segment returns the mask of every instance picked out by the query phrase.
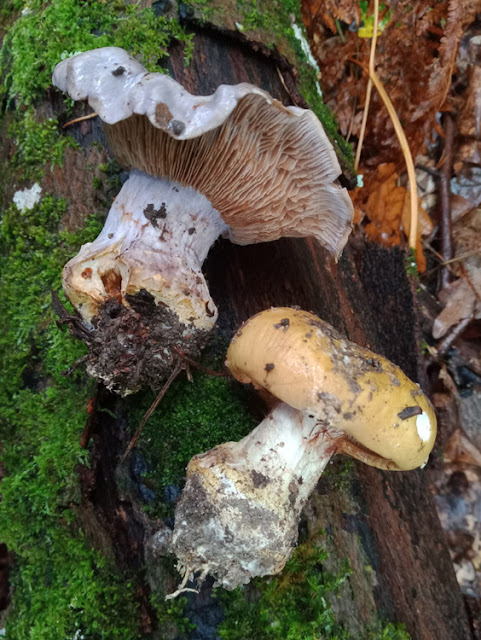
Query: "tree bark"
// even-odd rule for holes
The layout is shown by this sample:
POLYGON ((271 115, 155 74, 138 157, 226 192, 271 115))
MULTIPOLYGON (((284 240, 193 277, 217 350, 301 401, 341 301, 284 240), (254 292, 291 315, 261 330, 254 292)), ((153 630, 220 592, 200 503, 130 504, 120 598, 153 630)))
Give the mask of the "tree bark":
MULTIPOLYGON (((355 461, 347 486, 337 484, 327 476, 322 478, 304 513, 309 540, 325 542, 331 551, 331 561, 348 557, 353 571, 343 587, 342 598, 334 603, 339 618, 355 636, 373 613, 391 621, 403 622, 413 639, 466 640, 474 637, 423 471, 400 473, 378 471, 355 461)), ((204 267, 213 297, 219 309, 218 334, 230 337, 239 324, 253 314, 267 307, 297 305, 318 314, 350 339, 390 358, 411 377, 425 382, 418 368, 419 347, 412 289, 405 272, 402 252, 366 244, 361 237, 352 238, 338 264, 312 239, 286 239, 267 244, 239 247, 222 240, 213 248, 204 267)), ((105 413, 95 413, 91 425, 94 443, 90 468, 80 470, 83 498, 78 513, 82 525, 96 540, 106 538, 105 548, 115 548, 119 564, 136 569, 144 564, 144 541, 153 528, 138 507, 117 490, 117 459, 129 440, 125 428, 105 413)), ((211 94, 220 83, 252 82, 286 104, 303 103, 296 85, 296 73, 286 59, 262 46, 213 27, 189 25, 196 30, 193 61, 185 68, 181 48, 173 45, 168 65, 172 75, 192 93, 211 94)), ((89 121, 72 126, 69 130, 85 150, 68 152, 76 159, 46 176, 51 194, 68 196, 72 223, 78 224, 84 213, 81 206, 91 188, 91 174, 86 166, 72 167, 96 151, 86 150, 93 141, 106 142, 97 122, 89 121), (81 176, 80 186, 75 193, 71 182, 81 176), (66 184, 60 178, 68 173, 69 167, 73 171, 66 184)), ((99 388, 96 403, 118 408, 123 402, 99 388)), ((51 93, 51 112, 59 109, 58 97, 51 93)), ((144 610, 148 609, 146 597, 142 596, 144 610)))

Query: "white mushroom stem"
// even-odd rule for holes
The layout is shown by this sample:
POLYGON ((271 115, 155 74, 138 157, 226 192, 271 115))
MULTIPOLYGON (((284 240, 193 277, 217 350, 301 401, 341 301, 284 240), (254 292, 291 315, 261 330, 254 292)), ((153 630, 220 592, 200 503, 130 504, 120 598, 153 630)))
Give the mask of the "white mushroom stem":
MULTIPOLYGON (((314 416, 294 409, 282 402, 248 435, 238 442, 225 443, 193 458, 188 465, 186 485, 176 509, 173 548, 178 560, 178 569, 184 577, 199 572, 202 579, 208 573, 216 578, 217 584, 229 589, 248 583, 252 577, 277 573, 281 571, 297 543, 300 513, 329 460, 336 450, 336 442, 343 432, 331 427, 322 426, 314 416)), ((184 582, 172 598, 182 592, 184 582)))
POLYGON ((103 303, 112 298, 127 305, 126 294, 135 294, 144 289, 152 295, 156 303, 164 304, 177 314, 181 323, 208 330, 214 326, 217 316, 217 310, 211 298, 201 268, 210 247, 227 228, 220 215, 205 197, 193 189, 179 185, 164 178, 156 178, 133 169, 110 209, 104 228, 94 242, 83 245, 80 251, 64 268, 63 284, 68 297, 86 322, 90 323, 103 303))

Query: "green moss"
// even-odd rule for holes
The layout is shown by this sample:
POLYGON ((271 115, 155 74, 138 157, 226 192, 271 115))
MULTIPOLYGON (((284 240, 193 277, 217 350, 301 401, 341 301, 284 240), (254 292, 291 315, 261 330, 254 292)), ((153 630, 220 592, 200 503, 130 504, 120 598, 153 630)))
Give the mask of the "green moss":
POLYGON ((219 629, 220 637, 225 640, 244 640, 249 637, 258 640, 308 640, 321 637, 326 640, 348 638, 347 634, 336 621, 329 600, 338 590, 350 573, 349 569, 345 564, 335 575, 324 571, 322 565, 327 557, 326 551, 321 547, 314 547, 308 544, 302 544, 295 551, 281 575, 270 579, 255 579, 248 588, 239 588, 232 592, 219 592, 218 596, 225 608, 225 618, 219 629), (248 590, 251 597, 246 597, 248 590))
POLYGON ((217 596, 224 607, 225 617, 218 630, 222 640, 244 640, 249 637, 258 640, 311 640, 316 637, 325 640, 410 640, 403 624, 383 623, 379 620, 368 622, 361 634, 354 636, 337 620, 331 605, 332 599, 340 596, 340 588, 351 572, 347 561, 342 562, 334 573, 326 571, 324 564, 328 557, 327 551, 321 546, 313 546, 310 542, 299 545, 286 565, 281 575, 268 579, 255 579, 246 587, 242 587, 230 592, 219 590, 217 596))
POLYGON ((78 248, 80 242, 92 239, 98 232, 99 224, 91 220, 79 236, 59 232, 59 224, 66 207, 65 201, 46 196, 35 208, 22 214, 13 206, 3 213, 0 249, 2 331, 0 335, 1 378, 0 383, 0 438, 2 442, 2 463, 6 473, 1 484, 0 520, 2 524, 1 539, 17 557, 12 579, 14 589, 13 606, 7 621, 7 632, 10 639, 72 637, 77 628, 89 633, 91 638, 101 637, 98 632, 104 625, 111 629, 104 638, 137 637, 132 588, 108 566, 107 561, 87 547, 83 538, 73 525, 73 515, 69 505, 79 500, 76 467, 86 460, 86 453, 79 445, 79 435, 85 423, 85 408, 90 389, 80 374, 67 380, 60 374, 84 352, 84 347, 57 329, 51 310, 50 291, 59 289, 61 268, 68 255, 78 248))
MULTIPOLYGON (((22 169, 24 178, 38 180, 43 176, 43 164, 50 163, 52 167, 61 163, 65 147, 76 145, 70 136, 59 136, 56 119, 36 121, 31 107, 37 99, 41 98, 50 84, 54 67, 63 58, 74 53, 104 46, 119 46, 140 57, 144 65, 150 70, 162 70, 156 64, 168 54, 166 49, 173 38, 184 44, 186 64, 190 58, 193 46, 192 37, 177 22, 155 14, 151 8, 141 8, 138 3, 126 5, 122 0, 112 0, 106 5, 95 0, 31 0, 28 4, 28 11, 16 20, 5 36, 0 53, 0 98, 4 99, 6 104, 16 108, 15 119, 9 131, 16 143, 14 165, 22 169)), ((22 7, 23 3, 12 2, 11 11, 22 7)))
POLYGON ((62 166, 64 154, 66 147, 79 147, 71 136, 58 136, 58 122, 54 117, 40 122, 36 121, 33 109, 29 108, 15 118, 9 128, 9 136, 15 140, 15 153, 12 160, 13 168, 26 180, 38 180, 42 178, 44 165, 49 163, 51 169, 57 166, 62 166))
MULTIPOLYGON (((247 409, 248 397, 246 390, 240 385, 224 378, 213 377, 192 369, 194 382, 190 383, 185 378, 176 380, 145 427, 139 446, 139 450, 145 459, 150 470, 145 481, 156 493, 156 498, 149 509, 154 515, 166 515, 165 507, 162 502, 163 489, 169 485, 182 485, 187 464, 193 455, 207 450, 223 442, 239 440, 253 429, 258 421, 247 409)), ((129 423, 134 428, 139 423, 155 396, 150 393, 143 393, 128 401, 129 423)), ((216 358, 205 356, 202 361, 214 368, 219 368, 225 354, 225 347, 223 342, 219 351, 223 356, 216 358)))
MULTIPOLYGON (((352 148, 340 134, 338 125, 330 109, 323 103, 322 96, 318 90, 317 70, 311 66, 302 48, 300 41, 295 35, 292 24, 284 25, 285 34, 291 46, 295 52, 298 63, 296 67, 298 71, 298 82, 299 90, 311 109, 315 112, 322 123, 346 169, 350 171, 355 175, 354 166, 354 157, 352 148)), ((280 0, 284 10, 284 15, 295 17, 295 22, 301 29, 307 39, 301 16, 301 4, 296 0, 280 0)))
POLYGON ((404 263, 405 271, 407 275, 412 277, 417 280, 419 279, 419 273, 415 254, 415 250, 410 247, 404 258, 404 263))
POLYGON ((78 628, 89 638, 138 638, 135 598, 132 585, 114 570, 101 555, 88 548, 82 535, 72 524, 73 516, 69 506, 78 500, 78 480, 74 468, 85 459, 85 452, 79 447, 79 432, 85 420, 86 392, 80 388, 62 389, 52 384, 43 393, 24 388, 15 394, 10 408, 13 414, 2 428, 3 453, 2 461, 7 473, 1 484, 0 519, 2 523, 2 540, 17 557, 12 577, 13 605, 7 620, 7 633, 10 640, 61 638, 72 637, 78 628))
POLYGON ((348 456, 336 455, 328 465, 323 473, 323 477, 330 481, 332 488, 344 492, 349 492, 352 483, 354 464, 354 460, 348 456))
POLYGON ((411 636, 407 632, 404 624, 400 623, 401 624, 388 623, 382 628, 378 631, 374 631, 366 636, 367 640, 410 640, 411 636))
POLYGON ((6 35, 0 55, 0 73, 4 78, 4 93, 9 100, 15 99, 17 106, 32 104, 36 98, 41 97, 49 84, 54 67, 63 58, 74 53, 105 46, 120 46, 134 54, 139 54, 144 65, 151 70, 159 70, 156 65, 160 58, 167 56, 167 47, 173 38, 185 43, 186 61, 192 52, 192 35, 186 33, 177 21, 158 16, 149 8, 141 8, 138 3, 127 5, 121 0, 111 0, 108 5, 92 0, 30 0, 27 13, 18 19, 6 35))
MULTIPOLYGON (((85 425, 87 400, 92 392, 91 384, 78 369, 68 380, 61 374, 85 352, 85 346, 57 328, 51 307, 51 290, 59 291, 61 270, 67 258, 78 250, 80 245, 95 238, 101 226, 96 218, 89 218, 84 229, 76 234, 60 231, 60 223, 66 209, 66 201, 47 195, 31 210, 21 213, 13 206, 3 213, 0 249, 2 331, 0 335, 1 378, 0 383, 0 439, 2 443, 2 464, 6 473, 1 484, 2 499, 0 503, 1 539, 15 555, 16 560, 12 578, 13 604, 7 620, 7 633, 10 640, 71 638, 78 631, 90 640, 117 638, 139 638, 139 620, 134 585, 136 577, 120 575, 106 558, 89 548, 75 521, 72 509, 80 500, 77 466, 87 462, 87 452, 80 447, 80 435, 85 425)), ((177 610, 170 615, 165 604, 163 619, 178 618, 177 610)))
MULTIPOLYGON (((46 195, 32 210, 20 214, 14 204, 4 212, 2 222, 2 235, 0 243, 0 268, 2 275, 2 286, 0 290, 0 310, 3 320, 3 330, 0 334, 0 354, 2 358, 2 373, 4 380, 0 393, 0 399, 6 400, 5 394, 13 394, 22 384, 22 375, 34 380, 40 372, 36 371, 44 356, 48 356, 47 374, 59 377, 58 362, 54 365, 56 351, 52 349, 55 345, 70 356, 63 366, 68 367, 83 350, 79 343, 74 343, 57 330, 51 316, 50 294, 53 289, 60 290, 60 276, 62 266, 78 245, 79 237, 59 232, 59 225, 66 208, 66 201, 46 195), (56 344, 59 339, 63 345, 56 344)), ((99 223, 91 218, 82 234, 83 238, 93 239, 100 228, 99 223)))
POLYGON ((159 627, 162 631, 164 637, 174 637, 178 640, 186 637, 189 632, 195 629, 195 625, 190 622, 184 615, 184 610, 187 603, 187 598, 181 597, 171 600, 166 605, 165 598, 165 594, 157 594, 152 594, 150 601, 157 617, 157 622, 159 627))
MULTIPOLYGON (((73 637, 77 632, 90 638, 139 638, 139 621, 133 576, 121 576, 105 558, 89 548, 73 517, 72 507, 79 501, 78 465, 87 461, 78 441, 86 419, 86 402, 93 389, 78 369, 68 380, 61 375, 86 351, 84 345, 57 328, 51 310, 51 290, 60 291, 60 275, 64 263, 84 242, 93 240, 101 228, 97 220, 90 218, 81 232, 72 235, 60 231, 60 221, 66 210, 66 202, 47 195, 35 208, 22 214, 13 206, 3 213, 0 251, 2 332, 0 336, 0 357, 2 361, 0 400, 2 460, 5 470, 0 507, 1 539, 17 557, 12 582, 14 589, 13 605, 6 625, 9 639, 73 637)), ((53 119, 36 120, 32 106, 50 84, 53 67, 66 54, 99 46, 116 45, 139 54, 147 68, 154 68, 173 37, 185 43, 186 58, 191 54, 191 37, 175 22, 160 18, 135 4, 126 7, 120 0, 105 5, 87 0, 31 0, 28 13, 17 20, 5 36, 0 54, 1 98, 16 109, 8 130, 15 143, 15 153, 4 178, 14 172, 24 180, 40 180, 45 165, 61 165, 66 146, 74 146, 73 138, 58 135, 58 123, 53 119)), ((162 623, 186 627, 178 604, 170 608, 159 602, 156 609, 162 623)), ((24 7, 24 2, 11 1, 2 8, 2 18, 24 7)), ((110 165, 106 168, 110 182, 115 174, 110 165)))

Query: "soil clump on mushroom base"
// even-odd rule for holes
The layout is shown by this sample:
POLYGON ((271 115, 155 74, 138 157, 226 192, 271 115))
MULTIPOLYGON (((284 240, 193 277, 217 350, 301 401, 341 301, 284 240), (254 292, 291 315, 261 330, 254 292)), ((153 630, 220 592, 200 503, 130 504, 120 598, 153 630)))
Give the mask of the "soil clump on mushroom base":
POLYGON ((165 305, 156 304, 153 295, 142 289, 138 294, 126 296, 129 308, 113 298, 102 305, 92 323, 94 328, 86 340, 84 332, 81 337, 87 342, 89 349, 86 366, 88 374, 103 381, 109 389, 120 392, 126 389, 134 390, 145 386, 157 391, 173 369, 182 353, 196 359, 209 340, 212 332, 181 323, 177 315, 165 305))

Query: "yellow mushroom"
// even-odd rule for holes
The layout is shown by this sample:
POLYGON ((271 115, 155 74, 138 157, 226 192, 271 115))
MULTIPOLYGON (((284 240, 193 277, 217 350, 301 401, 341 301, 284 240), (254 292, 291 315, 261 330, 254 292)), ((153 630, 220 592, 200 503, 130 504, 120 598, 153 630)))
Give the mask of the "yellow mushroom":
POLYGON ((418 385, 410 380, 400 368, 385 358, 345 339, 328 324, 309 312, 287 308, 273 308, 255 315, 242 326, 234 337, 227 353, 227 364, 232 374, 242 382, 250 382, 267 390, 282 401, 299 410, 310 413, 345 432, 347 438, 339 446, 348 448, 351 455, 379 468, 402 470, 410 470, 422 465, 432 449, 436 435, 436 420, 433 407, 418 385))
POLYGON ((332 455, 341 451, 381 469, 407 470, 424 465, 432 448, 436 434, 436 421, 433 408, 418 386, 390 361, 345 339, 329 325, 310 313, 290 308, 273 308, 253 316, 236 333, 227 352, 227 366, 238 380, 266 389, 281 401, 253 431, 239 442, 227 442, 193 458, 188 465, 186 485, 177 506, 172 546, 185 579, 172 597, 182 592, 190 575, 200 572, 200 582, 209 573, 227 590, 248 582, 252 577, 280 573, 297 542, 300 513, 332 455))

